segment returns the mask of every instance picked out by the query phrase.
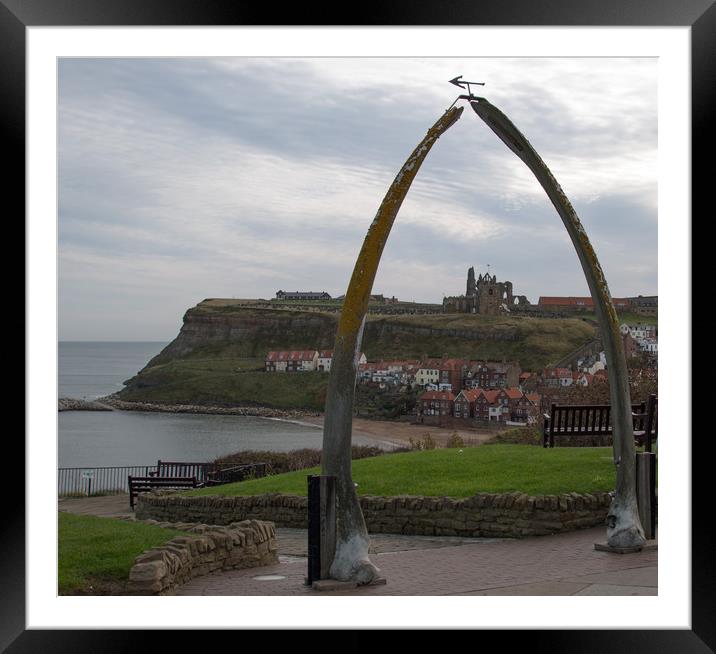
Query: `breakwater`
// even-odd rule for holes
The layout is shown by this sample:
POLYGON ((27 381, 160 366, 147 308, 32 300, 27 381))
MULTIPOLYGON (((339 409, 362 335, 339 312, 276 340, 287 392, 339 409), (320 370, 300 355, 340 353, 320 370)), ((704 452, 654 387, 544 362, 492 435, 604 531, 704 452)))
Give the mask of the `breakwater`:
POLYGON ((72 398, 63 397, 58 399, 58 411, 111 411, 114 409, 104 402, 96 401, 83 400, 72 398))
POLYGON ((307 417, 323 415, 319 412, 295 409, 288 410, 257 406, 253 407, 205 405, 197 404, 179 404, 159 403, 128 401, 119 399, 115 394, 100 398, 101 402, 112 408, 127 411, 133 411, 173 413, 247 416, 266 418, 276 418, 291 421, 295 421, 307 417))

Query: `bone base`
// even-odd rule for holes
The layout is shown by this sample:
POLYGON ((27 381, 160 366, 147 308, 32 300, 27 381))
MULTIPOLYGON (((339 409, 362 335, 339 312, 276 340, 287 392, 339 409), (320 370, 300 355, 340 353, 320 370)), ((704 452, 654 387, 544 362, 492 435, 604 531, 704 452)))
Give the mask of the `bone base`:
POLYGON ((658 549, 658 542, 655 540, 648 540, 643 545, 632 547, 613 547, 609 545, 606 542, 594 544, 594 549, 598 551, 603 551, 612 553, 625 554, 634 553, 644 551, 653 551, 658 549))

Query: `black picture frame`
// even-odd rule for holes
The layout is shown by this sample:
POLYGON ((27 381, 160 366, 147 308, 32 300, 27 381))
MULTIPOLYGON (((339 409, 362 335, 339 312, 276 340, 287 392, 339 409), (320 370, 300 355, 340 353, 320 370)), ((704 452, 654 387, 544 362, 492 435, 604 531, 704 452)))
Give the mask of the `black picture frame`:
MULTIPOLYGON (((692 85, 692 134, 700 136, 692 140, 692 206, 703 206, 710 166, 697 164, 707 153, 712 142, 706 135, 716 102, 716 8, 711 0, 608 0, 554 1, 506 0, 490 3, 467 0, 398 1, 350 5, 351 26, 395 25, 536 26, 691 26, 692 85)), ((5 174, 6 196, 16 200, 16 216, 25 211, 25 28, 39 26, 144 26, 275 25, 277 18, 275 5, 213 0, 77 0, 70 3, 53 0, 0 0, 0 117, 6 161, 14 163, 5 174)), ((77 652, 142 651, 161 642, 167 648, 177 635, 183 648, 191 647, 198 637, 206 648, 206 636, 167 631, 25 630, 25 541, 24 464, 15 458, 4 505, 3 554, 0 561, 2 615, 0 646, 8 652, 69 651, 77 652)), ((499 637, 501 650, 525 643, 531 651, 570 652, 714 652, 716 647, 716 592, 706 518, 692 520, 692 630, 562 630, 494 632, 479 635, 480 645, 485 646, 485 638, 499 637)), ((707 486, 710 438, 692 442, 692 517, 712 515, 711 494, 707 486)), ((280 5, 281 25, 345 25, 345 6, 309 4, 280 5)), ((358 633, 348 646, 353 650, 375 647, 375 635, 358 633)), ((272 634, 270 649, 291 635, 272 634)))

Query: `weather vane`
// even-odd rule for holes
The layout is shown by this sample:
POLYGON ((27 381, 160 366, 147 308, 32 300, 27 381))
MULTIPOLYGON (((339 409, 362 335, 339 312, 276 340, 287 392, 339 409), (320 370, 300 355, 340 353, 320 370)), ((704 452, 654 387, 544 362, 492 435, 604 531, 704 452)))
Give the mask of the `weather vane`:
POLYGON ((461 79, 463 75, 460 75, 450 80, 450 84, 451 83, 463 89, 467 88, 468 94, 472 97, 472 93, 470 87, 471 84, 484 86, 486 84, 483 82, 470 82, 461 79))
POLYGON ((477 98, 473 95, 471 90, 470 85, 479 85, 483 86, 486 84, 483 82, 470 82, 461 79, 463 75, 460 75, 448 81, 462 89, 467 89, 468 93, 467 95, 462 95, 458 96, 453 104, 450 108, 460 99, 472 100, 477 98))

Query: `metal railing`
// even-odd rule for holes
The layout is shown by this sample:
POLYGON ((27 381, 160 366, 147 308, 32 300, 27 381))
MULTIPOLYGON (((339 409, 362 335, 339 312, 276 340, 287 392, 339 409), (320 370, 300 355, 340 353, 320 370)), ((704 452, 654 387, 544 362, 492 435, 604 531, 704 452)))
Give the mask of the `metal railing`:
POLYGON ((86 467, 58 468, 58 496, 85 496, 105 494, 117 494, 128 493, 128 476, 147 476, 156 470, 156 465, 113 467, 86 467))
POLYGON ((259 463, 236 465, 217 465, 209 463, 187 462, 167 462, 159 460, 156 464, 142 466, 58 468, 58 496, 83 496, 121 494, 129 492, 128 477, 160 477, 182 476, 195 477, 198 483, 210 485, 224 484, 267 475, 269 471, 267 463, 259 463))

